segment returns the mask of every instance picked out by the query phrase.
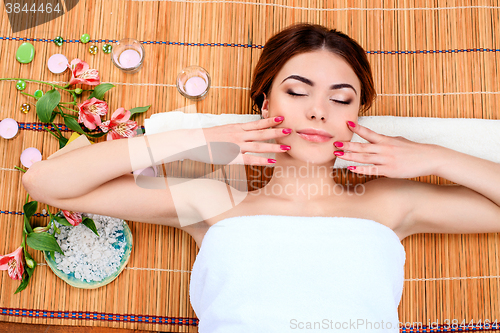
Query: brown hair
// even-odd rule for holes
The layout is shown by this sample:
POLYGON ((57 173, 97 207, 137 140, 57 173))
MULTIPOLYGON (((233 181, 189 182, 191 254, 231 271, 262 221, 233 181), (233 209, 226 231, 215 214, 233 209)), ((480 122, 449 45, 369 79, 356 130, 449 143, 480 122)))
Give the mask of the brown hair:
POLYGON ((368 110, 376 96, 371 69, 364 49, 354 40, 345 34, 334 29, 330 30, 324 26, 305 23, 298 23, 283 30, 272 37, 267 41, 254 72, 250 95, 253 101, 253 110, 261 114, 261 109, 264 99, 264 93, 269 96, 273 80, 284 65, 291 57, 302 53, 325 49, 334 53, 344 58, 354 71, 361 83, 360 112, 362 113, 368 110))

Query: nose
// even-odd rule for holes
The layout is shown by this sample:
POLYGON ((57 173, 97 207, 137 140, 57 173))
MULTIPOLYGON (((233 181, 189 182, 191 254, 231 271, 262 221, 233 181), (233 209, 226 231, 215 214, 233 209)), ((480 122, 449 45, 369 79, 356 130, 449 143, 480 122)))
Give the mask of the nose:
POLYGON ((327 106, 324 101, 320 100, 316 100, 309 110, 307 112, 307 118, 312 120, 316 120, 318 119, 322 121, 326 121, 328 118, 327 106))

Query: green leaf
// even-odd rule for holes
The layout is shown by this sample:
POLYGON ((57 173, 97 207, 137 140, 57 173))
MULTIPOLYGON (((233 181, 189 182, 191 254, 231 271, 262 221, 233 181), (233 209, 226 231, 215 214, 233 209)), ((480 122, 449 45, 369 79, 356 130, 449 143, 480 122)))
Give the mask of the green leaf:
POLYGON ((87 217, 84 217, 83 221, 81 222, 85 225, 90 229, 98 236, 100 236, 99 235, 96 228, 95 224, 93 220, 87 217))
POLYGON ((69 140, 66 138, 62 136, 58 138, 59 142, 59 149, 63 148, 67 143, 69 140))
POLYGON ((17 289, 14 294, 16 294, 24 290, 27 286, 29 282, 31 276, 28 274, 23 274, 23 278, 21 283, 17 289))
POLYGON ((72 227, 73 225, 69 223, 65 217, 55 216, 54 215, 55 220, 60 224, 66 226, 68 226, 72 227))
POLYGON ((148 106, 141 107, 137 107, 130 110, 131 114, 131 116, 135 114, 142 113, 146 111, 150 108, 151 105, 148 106))
POLYGON ((28 234, 33 232, 32 228, 30 224, 29 220, 25 214, 24 216, 24 227, 23 227, 25 234, 28 234))
POLYGON ((59 113, 53 112, 50 118, 50 123, 52 123, 57 115, 59 113))
POLYGON ((37 209, 38 202, 36 201, 30 201, 23 206, 23 211, 25 215, 29 219, 34 215, 37 209))
POLYGON ((70 129, 81 134, 85 134, 85 133, 82 129, 77 120, 71 117, 64 117, 64 121, 66 126, 70 129))
POLYGON ((105 93, 109 90, 115 86, 109 83, 102 83, 95 87, 95 88, 92 93, 88 98, 89 99, 90 99, 94 97, 100 100, 102 100, 104 96, 105 93))
POLYGON ((49 123, 53 112, 60 102, 61 98, 60 94, 57 90, 53 89, 46 93, 37 101, 36 106, 36 112, 41 122, 49 123))
POLYGON ((55 259, 55 252, 54 251, 50 251, 51 257, 55 259))
POLYGON ((36 250, 45 251, 56 251, 64 255, 64 253, 61 249, 54 236, 48 233, 30 233, 27 237, 27 244, 32 248, 36 250))

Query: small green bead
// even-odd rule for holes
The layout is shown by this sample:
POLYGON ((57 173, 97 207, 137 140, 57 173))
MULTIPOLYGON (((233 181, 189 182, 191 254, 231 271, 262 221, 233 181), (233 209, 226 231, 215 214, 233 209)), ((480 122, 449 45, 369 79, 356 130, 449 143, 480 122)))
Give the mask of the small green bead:
POLYGON ((88 34, 84 34, 80 37, 80 41, 83 43, 88 43, 90 40, 90 36, 88 34))
POLYGON ((26 114, 30 111, 30 106, 29 104, 23 103, 21 106, 20 111, 26 114))
POLYGON ((54 39, 54 43, 58 46, 62 46, 64 42, 64 39, 60 36, 59 36, 54 39))
POLYGON ((102 48, 104 53, 109 54, 112 50, 112 46, 109 44, 104 44, 102 48))
POLYGON ((34 94, 34 95, 36 99, 40 99, 43 95, 43 91, 41 90, 36 90, 34 94))
POLYGON ((91 45, 89 48, 89 53, 93 54, 93 55, 97 54, 98 48, 96 45, 91 45))
POLYGON ((19 80, 16 85, 16 88, 21 91, 25 89, 26 87, 26 82, 23 80, 19 80))

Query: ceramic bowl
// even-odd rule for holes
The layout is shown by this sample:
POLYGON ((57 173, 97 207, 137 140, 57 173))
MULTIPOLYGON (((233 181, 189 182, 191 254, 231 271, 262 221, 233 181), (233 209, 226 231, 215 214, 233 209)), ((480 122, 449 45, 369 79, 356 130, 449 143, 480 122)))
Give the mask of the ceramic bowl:
POLYGON ((88 282, 75 278, 74 273, 67 274, 57 268, 57 265, 54 259, 51 255, 49 251, 43 251, 46 263, 57 276, 70 285, 77 288, 86 289, 95 289, 107 285, 117 278, 120 273, 124 270, 129 260, 133 244, 133 240, 131 231, 127 223, 123 220, 123 235, 119 236, 113 246, 118 246, 118 241, 125 241, 126 242, 123 255, 118 270, 109 276, 100 281, 96 281, 88 282))

